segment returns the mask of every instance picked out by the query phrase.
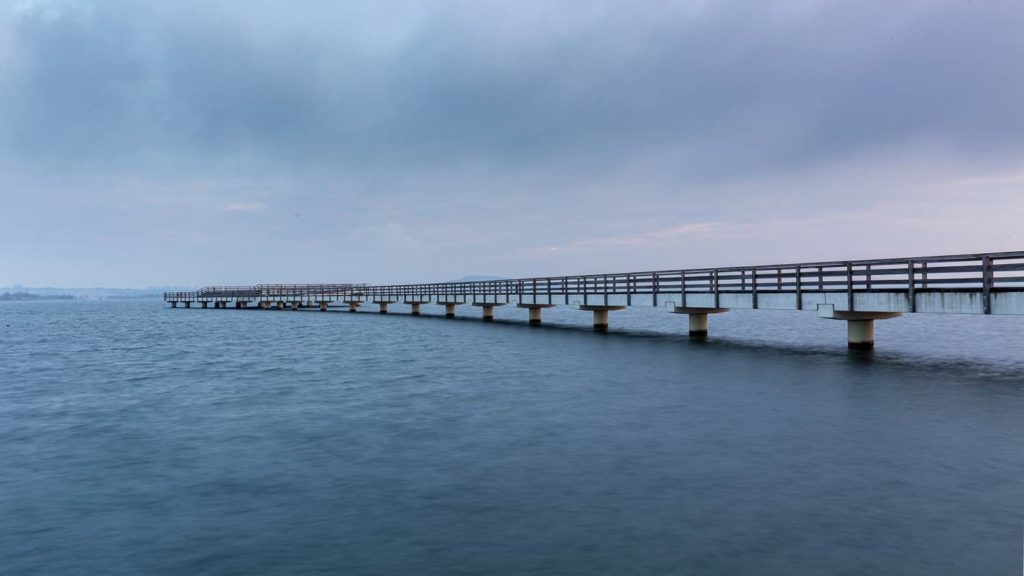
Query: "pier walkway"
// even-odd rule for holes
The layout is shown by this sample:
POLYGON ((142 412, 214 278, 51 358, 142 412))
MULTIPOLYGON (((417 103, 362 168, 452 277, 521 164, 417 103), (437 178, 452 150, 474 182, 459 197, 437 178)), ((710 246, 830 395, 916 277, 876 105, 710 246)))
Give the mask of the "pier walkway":
POLYGON ((698 339, 708 336, 708 316, 736 309, 813 311, 818 317, 847 321, 849 348, 868 349, 874 346, 873 322, 912 313, 1024 315, 1024 252, 997 253, 676 270, 474 281, 387 285, 357 284, 263 284, 250 287, 212 286, 193 292, 166 292, 163 299, 171 305, 247 308, 251 303, 261 309, 297 309, 316 306, 324 312, 333 304, 345 304, 352 313, 364 304, 376 304, 380 313, 387 313, 389 305, 408 305, 416 316, 423 304, 445 305, 446 316, 454 317, 459 305, 480 307, 483 320, 492 320, 494 306, 511 305, 528 310, 529 323, 540 324, 543 309, 562 304, 593 313, 595 331, 608 329, 609 313, 630 306, 655 306, 688 316, 690 335, 698 339))

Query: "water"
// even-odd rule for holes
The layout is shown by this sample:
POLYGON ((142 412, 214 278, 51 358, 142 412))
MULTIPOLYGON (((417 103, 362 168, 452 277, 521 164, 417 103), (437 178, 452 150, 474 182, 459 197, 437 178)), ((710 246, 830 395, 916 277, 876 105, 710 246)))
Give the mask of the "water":
POLYGON ((0 573, 9 574, 930 574, 1020 574, 1024 525, 1024 318, 916 316, 876 323, 877 352, 852 355, 845 350, 845 325, 805 313, 735 312, 711 318, 712 340, 701 345, 681 336, 686 318, 644 308, 612 313, 609 335, 589 331, 590 315, 563 307, 544 311, 546 327, 526 327, 524 311, 500 307, 494 325, 476 320, 479 309, 459 308, 468 319, 303 311, 172 310, 157 302, 39 302, 0 304, 0 573))

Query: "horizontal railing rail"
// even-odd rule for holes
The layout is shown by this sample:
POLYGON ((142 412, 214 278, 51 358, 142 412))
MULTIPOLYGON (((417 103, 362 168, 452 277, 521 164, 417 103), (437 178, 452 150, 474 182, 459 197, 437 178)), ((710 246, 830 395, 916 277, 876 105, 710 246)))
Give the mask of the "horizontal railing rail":
POLYGON ((1009 272, 1024 272, 1024 251, 990 254, 774 265, 566 276, 557 276, 515 279, 368 286, 368 293, 372 295, 430 295, 553 294, 596 292, 620 294, 654 294, 687 291, 737 290, 742 292, 803 289, 807 291, 832 289, 844 291, 851 287, 855 290, 886 289, 890 287, 908 290, 912 285, 922 289, 955 288, 1011 288, 1024 289, 1024 274, 1013 275, 1009 272))

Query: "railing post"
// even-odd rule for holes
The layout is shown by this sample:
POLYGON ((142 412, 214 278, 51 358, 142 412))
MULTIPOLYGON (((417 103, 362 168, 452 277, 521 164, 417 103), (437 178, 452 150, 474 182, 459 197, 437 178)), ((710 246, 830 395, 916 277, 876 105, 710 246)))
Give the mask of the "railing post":
POLYGON ((913 260, 908 261, 908 306, 911 313, 916 312, 915 279, 915 264, 913 260))
POLYGON ((714 296, 715 308, 720 308, 719 277, 719 272, 716 268, 713 273, 714 289, 714 296))
POLYGON ((854 305, 853 276, 852 263, 847 263, 846 267, 847 277, 848 306, 847 311, 854 311, 854 305))
POLYGON ((752 298, 752 309, 758 309, 757 278, 757 269, 752 267, 751 274, 752 298))
POLYGON ((983 314, 991 314, 992 307, 991 304, 991 293, 994 282, 993 263, 991 256, 984 256, 982 260, 983 302, 983 314))
POLYGON ((658 305, 659 279, 658 274, 653 272, 652 294, 652 298, 653 306, 657 307, 658 305))
POLYGON ((796 265, 795 272, 795 283, 796 305, 797 310, 802 310, 802 290, 801 267, 796 265))
POLYGON ((683 308, 687 306, 686 281, 686 272, 681 270, 681 304, 683 308))

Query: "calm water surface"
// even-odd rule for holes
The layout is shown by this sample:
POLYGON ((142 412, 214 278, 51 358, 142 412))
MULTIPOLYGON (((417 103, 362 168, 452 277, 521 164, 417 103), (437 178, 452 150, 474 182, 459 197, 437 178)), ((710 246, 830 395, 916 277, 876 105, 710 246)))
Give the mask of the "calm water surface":
POLYGON ((477 321, 478 309, 460 308, 466 319, 375 314, 177 309, 137 302, 0 303, 0 574, 319 574, 1020 574, 1024 523, 1024 318, 916 316, 876 323, 877 352, 852 355, 845 350, 845 325, 804 312, 735 312, 711 318, 712 340, 693 344, 684 335, 686 318, 647 308, 613 313, 611 334, 591 333, 589 314, 565 308, 545 310, 545 327, 526 327, 524 310, 497 309, 498 323, 477 321))

